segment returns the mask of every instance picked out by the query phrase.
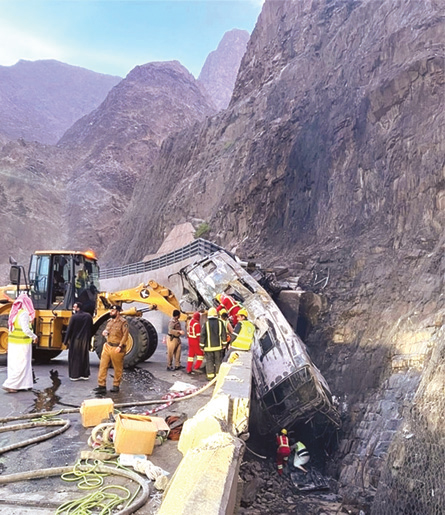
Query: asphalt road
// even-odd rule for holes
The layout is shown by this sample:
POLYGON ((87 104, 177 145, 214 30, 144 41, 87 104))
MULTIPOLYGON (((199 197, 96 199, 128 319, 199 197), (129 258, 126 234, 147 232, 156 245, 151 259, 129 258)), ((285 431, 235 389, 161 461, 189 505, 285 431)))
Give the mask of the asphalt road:
MULTIPOLYGON (((93 388, 97 385, 98 357, 91 352, 91 376, 89 380, 72 382, 68 377, 67 351, 47 364, 33 364, 35 383, 31 392, 7 393, 0 389, 0 419, 29 413, 78 408, 84 399, 94 398, 93 388)), ((48 440, 3 453, 0 457, 0 476, 48 468, 74 465, 83 450, 91 450, 87 444, 92 428, 82 427, 80 413, 61 415, 72 423, 67 431, 48 440)), ((120 393, 116 394, 107 393, 106 397, 111 397, 115 404, 135 402, 162 398, 177 380, 200 388, 207 384, 205 374, 188 375, 183 370, 172 372, 166 370, 166 347, 160 343, 156 352, 151 358, 134 369, 125 371, 120 393)), ((74 483, 66 483, 57 476, 50 478, 29 480, 16 482, 0 487, 0 514, 17 515, 31 514, 35 515, 54 513, 56 508, 65 501, 84 496, 86 491, 79 491, 74 483)), ((153 454, 149 457, 152 462, 172 475, 183 456, 177 449, 177 442, 168 440, 163 445, 154 448, 153 454)), ((211 388, 189 400, 176 402, 153 415, 165 418, 169 415, 185 413, 189 418, 210 399, 212 392, 211 388)), ((49 428, 35 428, 0 433, 0 448, 47 432, 49 428)), ((162 497, 151 487, 151 501, 136 512, 141 515, 154 513, 162 497)), ((148 405, 122 409, 121 411, 131 413, 144 413, 157 405, 148 405)), ((1 366, 0 371, 0 385, 6 379, 6 367, 1 366)), ((186 364, 187 347, 183 345, 182 364, 186 364)), ((129 486, 127 481, 114 478, 110 480, 129 486)), ((108 388, 112 387, 111 370, 108 375, 108 388)))

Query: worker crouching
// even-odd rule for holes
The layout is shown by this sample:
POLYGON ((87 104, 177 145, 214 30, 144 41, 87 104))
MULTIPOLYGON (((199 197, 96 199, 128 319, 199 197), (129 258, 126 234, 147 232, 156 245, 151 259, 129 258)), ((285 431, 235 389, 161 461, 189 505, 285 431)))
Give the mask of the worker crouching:
POLYGON ((215 302, 217 305, 216 309, 219 314, 223 309, 227 312, 231 322, 234 327, 238 322, 238 317, 237 315, 241 308, 243 307, 229 295, 224 293, 218 294, 215 298, 215 302))
POLYGON ((291 450, 295 450, 293 462, 293 466, 301 470, 307 474, 307 470, 302 466, 306 464, 310 461, 310 455, 305 445, 301 442, 298 442, 291 446, 291 450))
POLYGON ((227 343, 226 340, 226 330, 223 322, 218 317, 216 308, 210 308, 208 312, 208 320, 202 327, 200 339, 200 347, 204 352, 206 359, 206 369, 207 379, 210 381, 218 374, 222 359, 222 352, 227 343))
POLYGON ((277 446, 278 444, 277 453, 277 458, 276 456, 278 473, 280 475, 284 474, 283 473, 283 466, 287 465, 289 457, 291 451, 288 438, 286 429, 282 429, 280 435, 277 435, 277 446))

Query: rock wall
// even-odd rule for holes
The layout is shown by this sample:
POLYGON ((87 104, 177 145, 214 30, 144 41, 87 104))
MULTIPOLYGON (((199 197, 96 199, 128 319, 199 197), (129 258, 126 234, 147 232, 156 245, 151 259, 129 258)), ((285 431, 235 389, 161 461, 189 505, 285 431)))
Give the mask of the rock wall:
POLYGON ((68 176, 72 173, 73 154, 57 150, 53 147, 19 140, 0 142, 0 212, 2 245, 0 247, 0 285, 9 284, 9 266, 8 259, 10 255, 27 268, 32 250, 38 250, 67 248, 67 228, 63 214, 65 203, 64 198, 68 176))
POLYGON ((241 60, 245 52, 246 46, 250 36, 248 32, 244 30, 234 29, 225 33, 216 50, 209 54, 204 64, 199 76, 198 81, 204 88, 218 110, 224 109, 229 105, 238 71, 241 60))
POLYGON ((157 163, 139 184, 109 254, 125 262, 134 261, 158 247, 165 229, 194 218, 205 220, 212 227, 211 238, 245 258, 254 257, 264 263, 287 265, 301 277, 301 286, 324 296, 321 324, 307 337, 310 351, 339 400, 344 422, 331 467, 343 495, 369 506, 376 490, 391 442, 402 426, 405 408, 411 405, 436 342, 445 312, 443 286, 445 272, 443 227, 445 223, 444 112, 443 9, 438 1, 343 0, 270 1, 266 1, 242 62, 229 109, 164 143, 157 163))
MULTIPOLYGON (((167 136, 205 119, 217 110, 200 83, 177 61, 145 64, 132 70, 125 79, 103 75, 55 61, 21 62, 11 67, 0 67, 0 193, 3 199, 1 225, 3 244, 0 248, 0 284, 7 283, 8 256, 12 255, 22 263, 28 263, 30 253, 37 249, 48 248, 94 249, 98 256, 114 237, 116 225, 128 205, 137 179, 145 175, 157 157, 161 143, 167 136), (59 142, 57 146, 27 141, 59 142), (19 136, 25 138, 14 141, 19 136)), ((229 97, 241 56, 239 42, 248 34, 235 32, 226 38, 221 50, 229 55, 229 59, 212 59, 206 68, 207 77, 217 82, 219 73, 223 75, 220 85, 229 97)))
POLYGON ((408 514, 428 513, 443 513, 445 504, 445 495, 443 491, 444 475, 445 449, 443 445, 445 403, 443 393, 443 381, 445 373, 444 332, 442 327, 437 333, 430 360, 422 376, 422 380, 412 403, 407 405, 403 413, 403 422, 400 426, 390 445, 387 459, 384 465, 372 511, 374 515, 394 514, 394 505, 401 512, 408 514))

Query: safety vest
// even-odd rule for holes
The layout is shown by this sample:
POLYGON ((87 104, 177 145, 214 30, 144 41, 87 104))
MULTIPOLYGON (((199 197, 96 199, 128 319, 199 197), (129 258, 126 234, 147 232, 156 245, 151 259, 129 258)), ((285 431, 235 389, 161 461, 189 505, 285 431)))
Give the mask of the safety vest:
POLYGON ((190 338, 199 338, 201 329, 199 321, 195 320, 191 320, 188 327, 187 336, 190 338))
POLYGON ((201 342, 201 347, 204 351, 209 352, 218 351, 222 350, 222 342, 222 336, 223 323, 220 319, 212 318, 206 322, 206 340, 207 338, 206 346, 203 346, 201 342), (216 320, 218 324, 218 342, 212 341, 212 337, 210 325, 210 320, 216 320))
MULTIPOLYGON (((20 324, 19 320, 20 314, 26 310, 22 309, 18 311, 18 312, 13 323, 14 328, 12 332, 9 332, 8 339, 8 343, 19 344, 32 344, 32 338, 26 335, 23 331, 20 324)), ((30 326, 31 329, 31 323, 30 326)))
POLYGON ((297 442, 295 452, 299 457, 302 457, 309 456, 309 452, 308 452, 306 447, 303 443, 299 442, 297 442))
POLYGON ((277 438, 278 448, 286 447, 289 448, 289 441, 287 436, 285 435, 279 435, 277 438))
POLYGON ((247 320, 239 321, 238 324, 241 324, 241 328, 235 339, 231 345, 232 349, 247 351, 249 350, 253 341, 254 337, 255 327, 253 323, 247 320))

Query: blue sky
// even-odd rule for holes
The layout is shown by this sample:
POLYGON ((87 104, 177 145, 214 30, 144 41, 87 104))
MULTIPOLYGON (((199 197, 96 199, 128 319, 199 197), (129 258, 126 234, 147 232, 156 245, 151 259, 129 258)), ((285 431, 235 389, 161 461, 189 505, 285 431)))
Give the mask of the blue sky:
POLYGON ((261 10, 263 0, 107 0, 0 0, 0 65, 9 66, 20 60, 55 59, 72 65, 79 66, 95 71, 124 77, 134 66, 154 61, 178 60, 197 78, 208 54, 216 48, 224 33, 234 28, 245 29, 251 33, 261 10))

